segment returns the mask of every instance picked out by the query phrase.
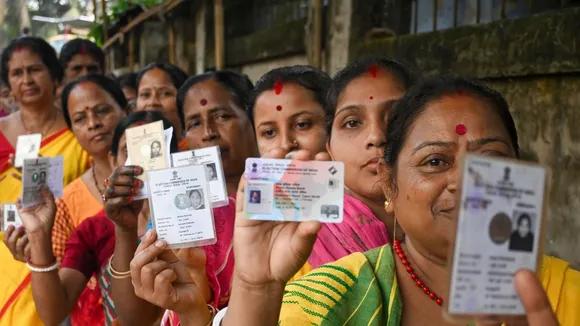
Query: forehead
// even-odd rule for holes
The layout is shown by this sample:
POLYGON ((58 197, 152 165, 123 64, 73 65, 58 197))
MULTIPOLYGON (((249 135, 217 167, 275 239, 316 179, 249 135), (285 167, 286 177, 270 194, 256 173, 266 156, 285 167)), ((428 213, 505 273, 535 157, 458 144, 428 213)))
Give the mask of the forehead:
POLYGON ((110 94, 94 83, 85 81, 76 85, 70 93, 68 99, 69 109, 70 111, 77 110, 82 110, 88 106, 93 106, 97 104, 102 103, 116 104, 116 103, 110 94))
POLYGON ((34 64, 43 63, 40 56, 28 48, 24 47, 25 48, 18 48, 14 50, 8 63, 8 68, 14 68, 18 67, 22 65, 30 65, 34 64))
POLYGON ((463 124, 468 130, 463 137, 468 140, 473 140, 490 137, 501 137, 507 140, 511 140, 500 117, 490 105, 487 101, 471 95, 446 95, 428 104, 423 111, 416 119, 408 135, 408 143, 414 146, 417 142, 439 140, 452 141, 459 137, 455 131, 457 124, 463 124))
POLYGON ((337 108, 350 105, 360 104, 360 102, 365 102, 372 98, 375 101, 383 101, 391 99, 397 99, 403 96, 405 89, 395 76, 395 75, 386 70, 379 70, 375 78, 369 74, 364 74, 354 79, 348 83, 339 96, 337 104, 337 108))
POLYGON ((170 76, 166 72, 161 69, 157 68, 153 68, 147 72, 143 75, 138 86, 139 88, 156 86, 171 87, 175 88, 172 81, 170 76))
POLYGON ((254 107, 254 117, 255 121, 284 119, 298 112, 305 111, 315 113, 324 114, 324 109, 315 99, 311 91, 295 83, 284 84, 283 91, 278 94, 272 89, 261 93, 256 100, 254 107), (277 109, 278 105, 282 108, 279 112, 277 109))
POLYGON ((234 96, 227 90, 217 82, 213 80, 208 80, 196 84, 188 90, 184 100, 184 113, 192 114, 218 107, 237 107, 234 105, 235 101, 234 96), (202 100, 205 100, 204 105, 202 105, 202 100))

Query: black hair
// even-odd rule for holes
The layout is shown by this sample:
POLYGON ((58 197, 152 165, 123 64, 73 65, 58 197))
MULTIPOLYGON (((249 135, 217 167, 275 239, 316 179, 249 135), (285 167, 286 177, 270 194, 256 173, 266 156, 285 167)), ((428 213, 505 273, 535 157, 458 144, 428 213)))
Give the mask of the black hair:
POLYGON ((100 68, 103 73, 105 72, 105 55, 102 49, 94 43, 90 41, 85 39, 78 38, 69 41, 65 43, 60 52, 59 58, 63 69, 67 67, 68 63, 70 62, 75 55, 83 54, 87 54, 94 58, 97 61, 100 68))
POLYGON ((72 129, 72 124, 68 108, 68 99, 72 91, 80 84, 86 82, 90 82, 95 84, 111 95, 111 96, 123 110, 126 108, 128 103, 120 86, 116 81, 103 75, 88 75, 76 79, 66 85, 62 92, 61 99, 61 105, 65 121, 70 129, 72 129))
POLYGON ((138 86, 137 85, 137 75, 136 73, 130 72, 131 73, 127 73, 120 75, 117 79, 122 89, 123 88, 125 87, 137 90, 138 86))
MULTIPOLYGON (((119 123, 114 130, 113 139, 111 150, 112 153, 115 158, 118 156, 119 146, 119 142, 121 138, 125 133, 126 129, 127 129, 132 125, 139 122, 148 123, 159 121, 163 121, 163 125, 164 129, 169 129, 167 128, 173 127, 169 121, 165 118, 164 118, 163 114, 157 111, 139 111, 131 113, 120 122, 119 123)), ((175 128, 173 130, 173 134, 170 145, 170 152, 173 153, 178 151, 177 138, 175 128)))
POLYGON ((520 226, 523 219, 524 219, 528 220, 528 224, 531 229, 532 223, 531 217, 527 214, 522 214, 518 217, 517 224, 519 226, 520 226))
POLYGON ((43 63, 47 68, 52 78, 58 82, 62 81, 63 73, 63 69, 59 61, 54 48, 41 38, 33 37, 22 37, 12 40, 7 47, 2 52, 0 60, 0 76, 3 82, 10 87, 8 75, 9 71, 8 62, 12 57, 13 54, 16 49, 27 48, 39 56, 43 63))
POLYGON ((246 75, 227 70, 208 72, 195 76, 193 76, 186 80, 182 87, 179 90, 177 96, 177 107, 182 125, 185 129, 184 103, 187 92, 196 84, 210 80, 216 81, 218 83, 234 96, 237 105, 238 105, 246 112, 246 108, 251 90, 253 89, 253 85, 249 78, 246 75))
POLYGON ((321 105, 327 118, 333 115, 333 111, 328 104, 327 100, 327 96, 332 80, 325 72, 310 66, 299 65, 284 67, 271 70, 265 74, 257 81, 248 101, 248 114, 253 124, 254 120, 254 107, 256 100, 259 96, 263 92, 274 88, 277 82, 283 83, 294 83, 310 91, 314 97, 315 101, 321 105))
POLYGON ((139 71, 136 77, 136 89, 138 90, 141 80, 145 74, 151 70, 155 69, 159 69, 163 71, 168 74, 174 86, 177 90, 181 87, 187 78, 187 74, 177 66, 167 63, 161 63, 155 62, 148 65, 139 71))
MULTIPOLYGON (((395 168, 401 150, 408 135, 413 127, 414 123, 429 104, 445 95, 463 93, 477 97, 487 102, 492 110, 500 117, 512 143, 516 156, 519 157, 519 149, 517 131, 507 103, 500 93, 490 88, 481 82, 458 77, 442 76, 437 76, 428 78, 409 89, 405 95, 395 104, 391 111, 390 117, 388 120, 384 160, 391 168, 395 168)), ((394 179, 394 173, 391 176, 391 183, 394 179)))
MULTIPOLYGON (((332 83, 328 95, 327 101, 332 111, 335 111, 340 96, 349 83, 355 79, 366 73, 373 73, 372 70, 376 73, 383 69, 391 73, 398 81, 404 90, 406 90, 416 83, 420 79, 420 75, 415 68, 407 64, 388 57, 377 57, 369 56, 360 58, 336 73, 332 80, 332 83)), ((330 134, 334 117, 333 113, 327 122, 328 134, 330 134)))

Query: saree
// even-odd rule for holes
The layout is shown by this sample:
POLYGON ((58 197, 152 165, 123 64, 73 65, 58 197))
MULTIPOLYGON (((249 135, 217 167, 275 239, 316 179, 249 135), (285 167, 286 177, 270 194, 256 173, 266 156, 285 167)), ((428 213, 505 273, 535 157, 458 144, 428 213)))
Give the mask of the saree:
MULTIPOLYGON (((233 243, 233 238, 235 219, 235 199, 230 197, 228 206, 221 207, 213 209, 215 227, 216 231, 217 242, 212 245, 202 247, 207 256, 206 271, 211 290, 213 295, 210 304, 218 309, 227 306, 229 300, 234 266, 233 243)), ((176 314, 168 310, 164 315, 161 322, 161 326, 170 326, 179 325, 179 318, 176 314)))
MULTIPOLYGON (((287 284, 280 314, 279 325, 382 325, 395 326, 400 324, 403 306, 396 275, 395 262, 391 247, 387 245, 364 253, 355 253, 336 262, 319 267, 302 278, 287 284)), ((580 272, 570 268, 567 262, 553 257, 544 256, 542 261, 540 279, 561 326, 580 325, 580 272)))
MULTIPOLYGON (((82 148, 71 131, 65 128, 42 140, 39 155, 45 157, 53 157, 59 155, 64 155, 64 184, 65 186, 83 174, 89 166, 89 156, 82 148)), ((5 203, 15 203, 22 190, 21 175, 20 171, 8 163, 9 154, 14 154, 15 150, 2 133, 0 131, 0 189, 2 189, 0 196, 0 202, 5 203)))
MULTIPOLYGON (((0 259, 2 263, 0 269, 0 294, 0 326, 9 325, 13 326, 26 325, 43 325, 37 314, 32 295, 32 290, 30 285, 31 277, 30 272, 25 264, 14 260, 11 253, 6 246, 0 244, 0 259)), ((59 155, 64 155, 64 184, 66 185, 84 173, 89 164, 89 156, 81 147, 72 133, 66 128, 44 139, 41 143, 40 155, 47 157, 59 155)), ((16 151, 0 131, 0 190, 0 203, 14 203, 21 193, 21 173, 8 163, 8 156, 16 151)))
MULTIPOLYGON (((56 200, 57 206, 57 210, 52 232, 52 245, 55 256, 59 261, 63 261, 66 246, 68 241, 75 230, 88 218, 97 215, 104 210, 101 201, 94 197, 90 190, 80 176, 64 188, 63 197, 56 200)), ((95 273, 90 279, 86 287, 80 296, 75 306, 71 315, 71 322, 73 326, 80 325, 103 325, 103 305, 100 286, 97 279, 98 275, 95 273)))
POLYGON ((365 252, 384 245, 389 242, 388 231, 384 223, 375 216, 368 206, 361 201, 349 194, 345 193, 344 198, 344 218, 342 223, 324 223, 319 232, 311 254, 306 263, 291 280, 295 280, 301 277, 313 269, 327 263, 332 262, 356 252, 365 252))

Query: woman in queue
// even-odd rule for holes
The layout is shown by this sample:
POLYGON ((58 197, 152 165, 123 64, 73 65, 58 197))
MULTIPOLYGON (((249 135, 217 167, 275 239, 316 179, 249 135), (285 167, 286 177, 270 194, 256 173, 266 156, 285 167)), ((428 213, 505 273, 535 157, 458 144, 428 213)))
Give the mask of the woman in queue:
MULTIPOLYGON (((55 93, 63 75, 63 71, 53 48, 42 39, 31 37, 23 37, 12 41, 2 53, 0 61, 1 78, 9 86, 19 106, 18 111, 0 120, 0 203, 14 203, 22 191, 21 171, 12 165, 19 135, 41 134, 42 139, 39 155, 45 157, 64 155, 64 186, 83 174, 89 166, 89 157, 67 126, 64 116, 55 105, 55 93)), ((8 248, 0 245, 0 257, 5 265, 0 276, 5 282, 0 282, 0 305, 5 307, 0 315, 0 325, 11 325, 17 322, 35 326, 40 323, 32 298, 30 287, 30 274, 25 264, 12 258, 8 248)), ((21 238, 20 245, 23 249, 28 241, 24 233, 24 229, 18 229, 2 236, 15 241, 21 238)))
MULTIPOLYGON (((232 250, 233 226, 235 215, 235 201, 233 197, 245 168, 245 160, 249 157, 257 157, 257 148, 251 122, 244 107, 253 86, 246 76, 230 71, 218 71, 207 73, 189 78, 180 89, 177 98, 179 113, 185 127, 185 137, 188 147, 192 150, 219 145, 226 184, 226 188, 230 196, 229 205, 213 209, 214 220, 218 242, 213 245, 195 249, 182 249, 177 256, 186 263, 184 268, 193 269, 203 265, 203 279, 210 284, 204 288, 205 293, 211 293, 205 300, 213 307, 227 306, 234 261, 232 250)), ((149 302, 142 299, 135 300, 129 299, 121 301, 117 306, 120 318, 130 325, 143 325, 152 323, 160 317, 163 311, 155 310, 152 304, 165 308, 168 306, 155 301, 149 302)), ((137 233, 132 230, 124 230, 118 229, 117 234, 118 243, 112 263, 115 269, 128 272, 137 246, 137 233)), ((137 218, 121 208, 126 205, 124 201, 107 203, 107 214, 114 220, 123 211, 123 219, 131 220, 137 218)), ((131 279, 113 280, 114 296, 122 296, 124 292, 130 291, 134 293, 134 286, 131 279)), ((120 180, 119 184, 110 182, 109 187, 113 187, 112 196, 123 198, 126 194, 117 195, 117 189, 124 188, 126 180, 120 180)), ((163 320, 163 326, 171 323, 172 316, 166 314, 163 320)), ((156 273, 146 268, 143 273, 156 273)), ((148 229, 152 227, 150 222, 148 229)))
POLYGON ((179 150, 186 150, 187 148, 184 138, 183 129, 177 107, 176 99, 178 91, 187 78, 187 74, 179 68, 171 64, 165 63, 151 63, 139 71, 136 78, 137 92, 137 96, 135 106, 135 111, 159 111, 169 120, 174 127, 178 138, 179 146, 179 150))

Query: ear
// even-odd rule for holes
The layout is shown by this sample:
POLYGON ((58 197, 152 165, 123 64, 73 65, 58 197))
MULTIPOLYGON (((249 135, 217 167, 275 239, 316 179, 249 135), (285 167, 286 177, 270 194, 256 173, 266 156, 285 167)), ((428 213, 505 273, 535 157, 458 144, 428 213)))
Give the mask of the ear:
POLYGON ((326 143, 326 151, 330 156, 332 161, 336 161, 335 160, 330 147, 330 138, 326 143))
POLYGON ((396 192, 394 188, 394 185, 392 181, 392 169, 387 165, 385 161, 381 157, 377 170, 378 174, 380 178, 380 185, 384 195, 386 202, 390 202, 390 205, 385 205, 385 211, 389 214, 394 214, 394 199, 396 192))

